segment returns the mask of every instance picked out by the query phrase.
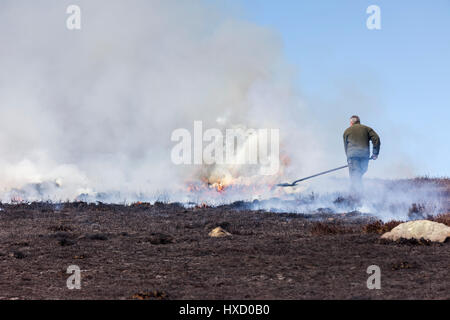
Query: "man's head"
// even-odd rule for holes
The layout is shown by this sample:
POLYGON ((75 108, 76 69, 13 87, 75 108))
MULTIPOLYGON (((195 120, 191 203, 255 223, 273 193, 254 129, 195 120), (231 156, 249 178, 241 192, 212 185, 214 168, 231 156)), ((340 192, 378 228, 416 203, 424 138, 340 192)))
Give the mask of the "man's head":
POLYGON ((358 124, 360 123, 360 119, 359 116, 355 115, 353 115, 350 119, 350 126, 355 125, 353 124, 358 124))

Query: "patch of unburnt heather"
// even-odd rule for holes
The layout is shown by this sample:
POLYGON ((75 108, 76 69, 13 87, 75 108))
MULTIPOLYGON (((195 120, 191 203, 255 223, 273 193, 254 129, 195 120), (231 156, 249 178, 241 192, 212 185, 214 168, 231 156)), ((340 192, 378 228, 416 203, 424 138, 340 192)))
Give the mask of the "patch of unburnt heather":
POLYGON ((438 246, 443 244, 439 243, 433 242, 432 241, 424 239, 425 238, 415 239, 413 238, 409 239, 401 238, 395 241, 387 239, 379 239, 378 238, 377 243, 387 245, 401 245, 414 246, 421 245, 425 246, 438 245, 438 246))
POLYGON ((411 220, 425 219, 426 218, 428 214, 427 213, 426 206, 423 204, 419 204, 413 203, 409 209, 408 212, 408 218, 411 220))
MULTIPOLYGON (((363 233, 371 234, 375 233, 376 234, 383 234, 390 231, 404 222, 393 220, 385 223, 381 220, 377 220, 377 221, 364 225, 362 228, 363 233)), ((445 214, 440 214, 436 216, 427 216, 426 219, 432 221, 445 224, 445 225, 450 226, 450 212, 445 214)))
POLYGON ((431 218, 432 221, 444 224, 448 226, 450 226, 450 211, 449 213, 441 214, 440 214, 436 216, 431 218))
POLYGON ((383 234, 390 231, 397 226, 403 222, 394 220, 384 223, 383 221, 379 220, 372 223, 369 223, 363 226, 362 229, 363 233, 370 234, 374 234, 372 233, 379 234, 383 234))
POLYGON ((147 202, 137 202, 130 205, 130 207, 134 209, 143 210, 147 210, 152 208, 152 204, 147 202))
POLYGON ((333 222, 334 223, 320 222, 315 222, 310 226, 310 231, 313 236, 330 235, 346 234, 355 232, 355 230, 339 223, 333 222))
POLYGON ((157 201, 154 203, 154 206, 157 208, 163 208, 169 204, 167 202, 157 201))
MULTIPOLYGON (((435 221, 436 217, 433 214, 434 209, 426 206, 427 205, 421 204, 413 203, 409 209, 408 212, 408 218, 411 220, 421 220, 425 219, 433 221, 435 221)), ((437 216, 438 217, 443 221, 448 223, 450 219, 450 213, 445 213, 447 214, 441 214, 437 216)))
POLYGON ((413 186, 417 187, 426 186, 436 186, 446 188, 450 188, 450 179, 448 178, 432 178, 424 176, 425 177, 419 177, 412 179, 403 179, 388 181, 386 183, 387 186, 391 188, 399 188, 404 189, 413 186))
POLYGON ((418 177, 413 179, 412 181, 417 184, 421 184, 428 185, 431 183, 441 186, 448 187, 450 188, 450 178, 432 178, 428 177, 424 176, 426 177, 418 177))

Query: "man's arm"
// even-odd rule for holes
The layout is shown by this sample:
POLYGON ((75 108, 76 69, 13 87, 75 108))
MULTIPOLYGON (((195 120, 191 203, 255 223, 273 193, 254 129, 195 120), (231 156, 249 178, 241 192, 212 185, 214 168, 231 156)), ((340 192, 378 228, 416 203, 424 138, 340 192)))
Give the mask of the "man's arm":
POLYGON ((373 129, 369 128, 369 137, 372 142, 373 146, 373 155, 377 157, 378 157, 379 152, 380 150, 380 146, 381 144, 380 139, 378 135, 373 129))
POLYGON ((346 132, 344 132, 343 139, 344 143, 344 147, 346 155, 347 155, 347 137, 346 132))

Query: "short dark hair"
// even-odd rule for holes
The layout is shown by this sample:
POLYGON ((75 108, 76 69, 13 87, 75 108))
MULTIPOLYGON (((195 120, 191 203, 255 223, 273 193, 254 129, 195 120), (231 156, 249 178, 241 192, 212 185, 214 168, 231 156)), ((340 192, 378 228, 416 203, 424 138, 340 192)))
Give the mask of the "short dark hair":
POLYGON ((353 124, 360 123, 360 119, 359 116, 355 115, 352 115, 350 119, 353 124))

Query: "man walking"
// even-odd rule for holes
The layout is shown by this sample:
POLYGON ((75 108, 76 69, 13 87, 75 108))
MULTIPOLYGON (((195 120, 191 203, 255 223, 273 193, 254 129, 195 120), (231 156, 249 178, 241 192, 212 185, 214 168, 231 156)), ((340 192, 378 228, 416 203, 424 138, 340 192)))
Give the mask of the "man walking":
POLYGON ((372 128, 362 125, 358 116, 355 115, 350 118, 350 127, 345 130, 343 137, 345 150, 349 167, 349 171, 352 187, 352 191, 358 193, 362 190, 362 176, 364 175, 368 168, 369 159, 377 160, 380 149, 380 139, 376 132, 372 128), (369 141, 372 141, 373 148, 372 157, 370 157, 370 145, 369 141))

